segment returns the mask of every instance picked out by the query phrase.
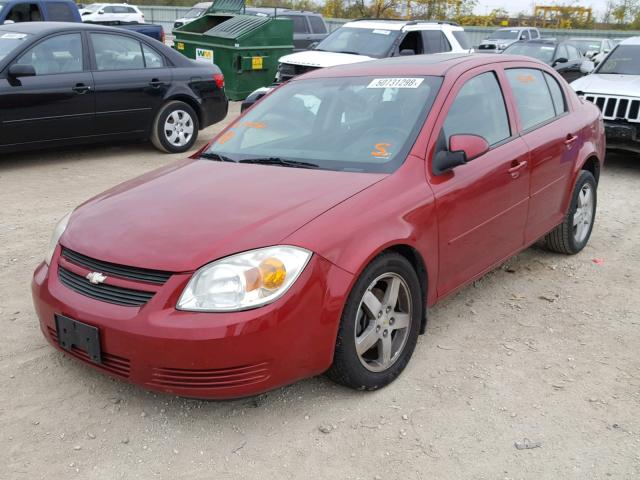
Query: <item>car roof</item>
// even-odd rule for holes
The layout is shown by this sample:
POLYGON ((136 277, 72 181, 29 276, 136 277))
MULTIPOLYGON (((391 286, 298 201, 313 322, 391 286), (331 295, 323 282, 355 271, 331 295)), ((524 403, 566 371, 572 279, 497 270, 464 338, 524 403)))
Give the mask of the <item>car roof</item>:
POLYGON ((422 28, 427 29, 433 28, 438 29, 465 30, 457 24, 455 24, 448 22, 409 20, 395 20, 373 19, 362 19, 347 22, 343 26, 354 28, 373 29, 382 28, 386 30, 390 30, 399 31, 408 26, 415 27, 414 29, 418 30, 422 28))
POLYGON ((620 41, 620 45, 640 45, 640 36, 634 36, 636 37, 631 37, 626 39, 621 42, 620 41))
POLYGON ((55 22, 50 22, 21 22, 10 24, 0 25, 0 32, 10 32, 23 33, 35 35, 44 35, 52 33, 68 31, 89 30, 102 30, 120 33, 132 33, 136 35, 142 35, 135 32, 119 28, 89 23, 55 22))
POLYGON ((514 61, 518 61, 543 65, 543 63, 529 57, 518 55, 490 54, 449 53, 445 54, 419 55, 395 57, 318 69, 299 77, 294 77, 291 81, 295 81, 299 79, 359 76, 400 76, 404 77, 412 75, 421 76, 443 76, 454 67, 465 64, 469 69, 493 63, 500 63, 514 61))

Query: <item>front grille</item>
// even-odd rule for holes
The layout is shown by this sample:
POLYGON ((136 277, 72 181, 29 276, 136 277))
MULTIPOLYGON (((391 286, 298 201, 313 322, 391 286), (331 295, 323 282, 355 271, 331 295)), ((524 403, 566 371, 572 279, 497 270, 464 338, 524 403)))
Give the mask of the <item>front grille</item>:
POLYGON ((63 246, 61 256, 67 260, 79 266, 111 276, 130 280, 139 281, 162 285, 170 278, 171 272, 133 267, 121 265, 94 259, 64 247, 63 246))
POLYGON ((205 370, 190 369, 156 368, 153 370, 151 384, 164 387, 174 387, 201 389, 208 389, 237 387, 249 385, 265 381, 269 378, 270 374, 267 362, 222 369, 209 369, 205 370))
MULTIPOLYGON (((85 351, 73 346, 71 351, 65 350, 65 353, 68 353, 76 358, 92 365, 98 368, 113 374, 124 378, 128 378, 130 374, 130 360, 126 358, 102 352, 102 356, 101 358, 102 364, 98 364, 91 361, 88 355, 85 351)), ((54 342, 58 344, 58 339, 56 330, 50 327, 47 327, 49 334, 54 342)))
POLYGON ((625 120, 634 123, 640 123, 640 99, 629 97, 622 97, 603 95, 586 94, 582 96, 588 101, 598 106, 602 113, 605 120, 625 120))
POLYGON ((107 284, 93 284, 83 276, 76 274, 59 265, 58 270, 58 275, 61 283, 80 294, 105 302, 118 305, 136 307, 146 304, 153 296, 154 292, 135 290, 107 284))
POLYGON ((297 76, 310 71, 318 69, 319 67, 306 66, 300 65, 286 64, 282 63, 279 68, 280 76, 280 81, 283 82, 287 81, 297 76))

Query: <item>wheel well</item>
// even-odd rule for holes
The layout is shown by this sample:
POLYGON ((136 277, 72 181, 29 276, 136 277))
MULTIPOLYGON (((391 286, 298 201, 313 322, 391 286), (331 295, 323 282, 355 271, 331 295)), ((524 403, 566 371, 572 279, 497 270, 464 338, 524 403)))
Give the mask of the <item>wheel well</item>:
POLYGON ((599 180, 600 168, 600 163, 596 157, 589 157, 582 166, 580 170, 585 170, 591 172, 594 177, 597 184, 599 180))
POLYGON ((185 95, 178 95, 172 97, 165 100, 165 104, 171 101, 181 101, 187 104, 192 107, 196 114, 198 118, 198 122, 199 126, 202 125, 202 118, 200 106, 197 102, 190 97, 185 95))
POLYGON ((410 262, 417 274, 420 284, 421 290, 423 294, 422 302, 424 310, 424 314, 422 318, 420 333, 425 333, 427 320, 426 302, 428 282, 428 276, 425 264, 423 259, 419 252, 411 246, 402 244, 389 247, 386 251, 391 251, 399 254, 406 258, 410 262))

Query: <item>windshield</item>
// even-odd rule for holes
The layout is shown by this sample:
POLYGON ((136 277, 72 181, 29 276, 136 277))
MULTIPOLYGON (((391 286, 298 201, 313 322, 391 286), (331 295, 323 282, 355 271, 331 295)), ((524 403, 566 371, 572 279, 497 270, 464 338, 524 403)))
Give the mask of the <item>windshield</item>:
POLYGON ((371 172, 392 172, 403 163, 421 128, 442 82, 441 77, 366 77, 326 78, 293 81, 279 88, 258 103, 216 140, 202 156, 211 159, 344 171, 371 172))
POLYGON ((552 62, 556 46, 551 44, 529 43, 522 43, 515 43, 505 49, 503 54, 521 55, 535 58, 549 64, 552 62))
POLYGON ((318 44, 315 50, 363 55, 378 58, 386 57, 394 42, 399 35, 399 31, 395 31, 383 29, 368 29, 362 28, 342 27, 331 34, 318 44))
POLYGON ((583 53, 592 52, 599 52, 601 49, 601 40, 574 40, 569 41, 574 45, 583 53))
POLYGON ((7 57, 7 56, 27 39, 29 35, 24 33, 12 32, 0 32, 0 61, 7 57))
POLYGON ((206 9, 202 8, 191 8, 184 16, 184 18, 196 18, 200 16, 204 13, 206 9))
POLYGON ((499 29, 492 34, 490 36, 491 39, 517 39, 519 34, 519 30, 518 30, 499 29))
POLYGON ((83 9, 90 12, 94 12, 100 9, 104 4, 89 4, 91 5, 86 5, 83 9))
POLYGON ((640 75, 640 45, 618 45, 600 65, 596 73, 605 74, 639 75, 640 75))

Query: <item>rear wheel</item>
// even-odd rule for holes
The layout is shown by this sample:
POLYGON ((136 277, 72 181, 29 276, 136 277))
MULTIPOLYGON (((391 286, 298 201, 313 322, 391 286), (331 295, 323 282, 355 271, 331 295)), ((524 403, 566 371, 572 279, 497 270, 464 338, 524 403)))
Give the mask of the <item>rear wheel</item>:
POLYGON ((190 149, 196 141, 198 135, 199 125, 197 116, 192 107, 185 103, 180 101, 170 101, 163 106, 156 116, 152 130, 151 140, 154 146, 162 151, 170 153, 181 153, 190 149))
POLYGON ((573 194, 569 211, 563 223, 559 225, 545 237, 547 248, 555 252, 573 255, 581 251, 587 244, 593 228, 597 203, 597 185, 593 173, 583 170, 579 174, 573 194))
POLYGON ((403 371, 412 355, 419 335, 423 307, 419 280, 411 264, 401 255, 394 253, 387 253, 378 257, 366 268, 352 290, 346 303, 338 333, 334 355, 334 362, 326 374, 333 380, 348 387, 364 390, 374 390, 385 386, 390 383, 403 371))

